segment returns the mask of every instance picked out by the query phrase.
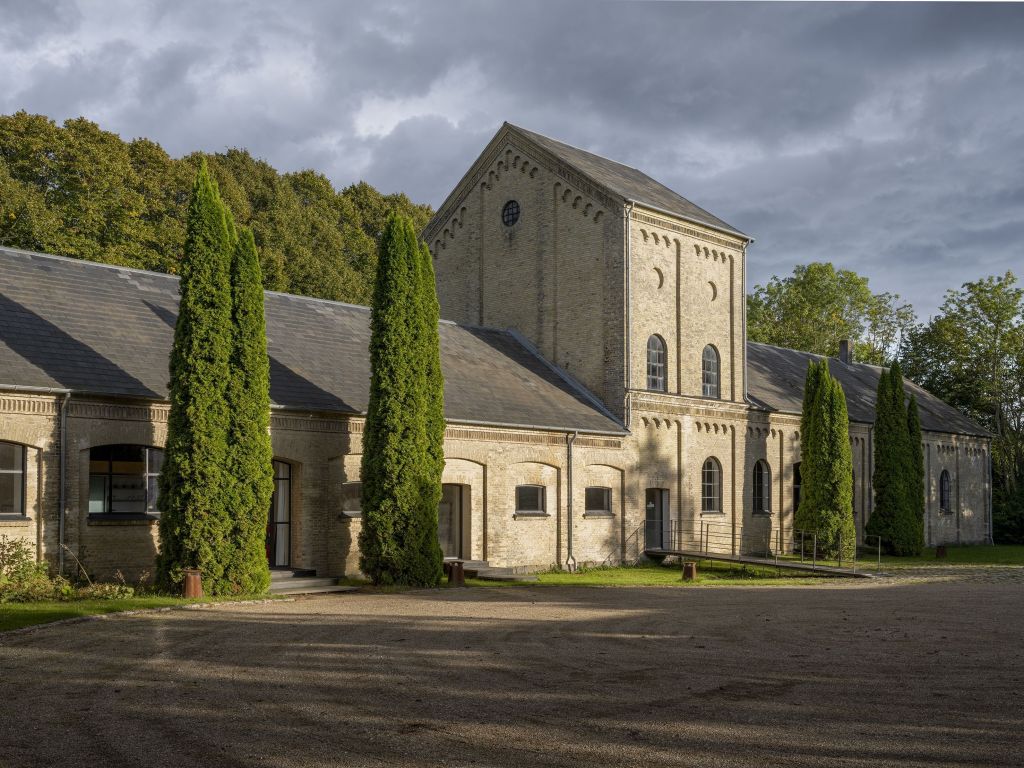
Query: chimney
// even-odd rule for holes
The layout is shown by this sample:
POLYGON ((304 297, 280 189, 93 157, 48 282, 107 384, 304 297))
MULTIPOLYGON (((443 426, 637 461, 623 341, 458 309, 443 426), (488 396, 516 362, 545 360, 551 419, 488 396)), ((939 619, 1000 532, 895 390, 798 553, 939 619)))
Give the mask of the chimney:
POLYGON ((842 339, 839 343, 839 357, 840 361, 846 364, 851 364, 853 361, 850 339, 842 339))

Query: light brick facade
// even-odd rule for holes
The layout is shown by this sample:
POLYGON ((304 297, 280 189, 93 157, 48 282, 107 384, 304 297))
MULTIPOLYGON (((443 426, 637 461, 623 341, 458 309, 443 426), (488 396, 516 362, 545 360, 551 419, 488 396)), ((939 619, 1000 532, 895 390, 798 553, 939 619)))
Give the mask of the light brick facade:
MULTIPOLYGON (((663 529, 687 545, 706 541, 721 551, 748 552, 792 546, 796 465, 800 462, 799 415, 756 408, 746 398, 745 271, 747 239, 612 195, 574 169, 502 129, 466 175, 424 233, 435 259, 442 316, 460 323, 514 329, 563 372, 595 395, 623 423, 625 434, 576 434, 562 430, 450 424, 446 433, 444 482, 459 486, 461 557, 527 570, 587 563, 617 563, 643 553, 649 488, 668 501, 663 529), (665 391, 648 391, 646 344, 656 333, 668 349, 665 391), (702 511, 702 466, 713 456, 721 470, 721 509, 702 511), (720 360, 720 398, 703 397, 701 356, 711 344, 720 360), (544 486, 545 514, 516 514, 516 486, 544 486), (767 513, 754 513, 752 475, 759 459, 771 470, 767 513), (610 488, 609 510, 586 510, 587 487, 610 488), (502 208, 509 199, 520 203, 520 217, 511 227, 502 222, 502 208)), ((155 519, 105 520, 89 514, 89 450, 99 445, 128 444, 160 447, 166 439, 167 404, 23 392, 0 392, 0 440, 26 446, 26 516, 0 520, 0 534, 28 538, 55 568, 60 558, 60 458, 65 457, 64 572, 73 574, 79 560, 92 577, 137 579, 152 571, 158 536, 155 519), (67 407, 65 446, 60 445, 61 407, 67 407)), ((290 566, 338 576, 357 572, 359 517, 346 507, 346 487, 360 478, 362 418, 337 414, 275 410, 270 421, 274 455, 292 467, 290 566)), ((990 530, 989 441, 979 436, 926 431, 924 441, 927 481, 926 539, 930 544, 984 542, 990 530), (944 469, 953 478, 950 511, 939 510, 939 477, 944 469)), ((850 433, 854 464, 854 511, 859 539, 871 512, 871 425, 853 422, 850 433)))

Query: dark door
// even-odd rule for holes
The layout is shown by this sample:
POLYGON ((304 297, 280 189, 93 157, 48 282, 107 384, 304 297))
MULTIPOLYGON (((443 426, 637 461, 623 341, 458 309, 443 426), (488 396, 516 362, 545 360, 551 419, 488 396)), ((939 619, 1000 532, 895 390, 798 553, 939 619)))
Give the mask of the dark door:
POLYGON ((291 466, 287 462, 273 461, 274 487, 271 505, 269 512, 266 536, 266 551, 270 568, 287 568, 290 564, 291 470, 291 466))
POLYGON ((463 557, 462 533, 463 529, 463 520, 462 497, 463 486, 455 484, 443 484, 442 489, 442 496, 438 512, 438 535, 440 546, 445 557, 463 557))
POLYGON ((645 496, 646 519, 645 530, 645 549, 665 549, 668 543, 667 529, 669 520, 668 509, 669 490, 661 488, 647 488, 645 496))

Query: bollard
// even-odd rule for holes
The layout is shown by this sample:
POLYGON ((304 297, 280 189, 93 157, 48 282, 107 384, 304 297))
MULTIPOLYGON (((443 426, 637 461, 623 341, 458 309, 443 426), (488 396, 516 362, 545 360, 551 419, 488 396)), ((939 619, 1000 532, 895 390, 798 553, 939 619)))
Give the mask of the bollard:
POLYGON ((945 559, 947 556, 947 549, 945 545, 938 545, 936 548, 935 555, 936 559, 945 559))
POLYGON ((184 569, 184 597, 187 599, 198 599, 203 597, 201 578, 201 571, 198 569, 184 569))
POLYGON ((683 568, 682 577, 684 581, 691 581, 696 579, 697 575, 697 564, 693 561, 687 561, 683 563, 683 568))
POLYGON ((448 584, 451 586, 465 586, 464 563, 461 561, 452 561, 446 564, 448 571, 448 584))

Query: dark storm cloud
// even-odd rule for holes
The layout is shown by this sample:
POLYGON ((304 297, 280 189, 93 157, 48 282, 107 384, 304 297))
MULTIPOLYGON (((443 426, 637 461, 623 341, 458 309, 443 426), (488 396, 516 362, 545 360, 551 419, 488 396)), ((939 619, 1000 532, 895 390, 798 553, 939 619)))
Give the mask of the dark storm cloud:
POLYGON ((936 308, 946 287, 1010 268, 1024 273, 1024 44, 1024 8, 1014 5, 693 4, 617 2, 326 2, 27 3, 0 0, 0 109, 43 112, 58 120, 83 114, 126 137, 149 136, 175 154, 243 145, 283 170, 317 167, 341 187, 362 177, 381 188, 438 205, 504 119, 641 168, 758 239, 749 256, 751 283, 791 271, 794 264, 825 258, 868 275, 876 289, 899 291, 925 315, 936 308))

